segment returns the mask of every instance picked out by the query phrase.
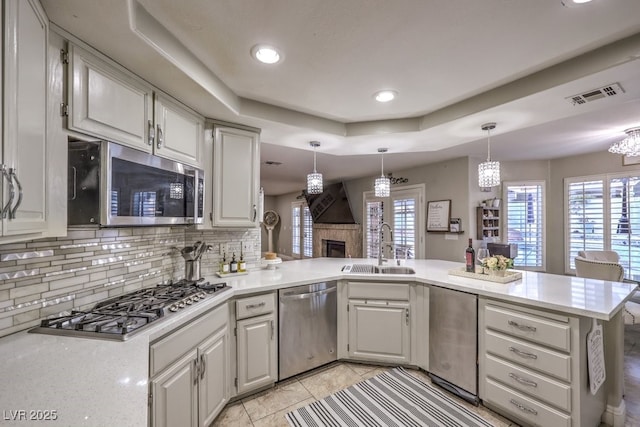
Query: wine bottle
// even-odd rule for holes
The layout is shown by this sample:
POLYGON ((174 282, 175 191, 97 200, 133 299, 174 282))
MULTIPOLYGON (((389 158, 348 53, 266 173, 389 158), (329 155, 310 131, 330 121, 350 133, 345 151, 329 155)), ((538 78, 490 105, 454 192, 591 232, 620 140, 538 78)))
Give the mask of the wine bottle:
POLYGON ((468 245, 468 246, 465 251, 466 271, 466 272, 470 272, 474 273, 475 271, 475 251, 472 246, 472 238, 469 238, 468 245))
POLYGON ((235 251, 232 255, 232 260, 229 265, 231 274, 232 273, 237 273, 238 271, 238 264, 236 260, 235 253, 235 251))

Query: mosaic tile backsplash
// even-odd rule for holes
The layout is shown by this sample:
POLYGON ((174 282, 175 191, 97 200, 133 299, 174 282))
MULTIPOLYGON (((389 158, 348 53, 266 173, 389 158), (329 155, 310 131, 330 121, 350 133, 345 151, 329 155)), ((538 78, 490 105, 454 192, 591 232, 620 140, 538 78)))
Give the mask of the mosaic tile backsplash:
POLYGON ((217 270, 221 256, 219 252, 220 244, 224 244, 239 257, 241 244, 248 268, 257 268, 260 257, 260 229, 232 229, 200 231, 182 227, 147 227, 137 228, 69 230, 66 237, 43 239, 26 242, 0 245, 0 337, 35 326, 44 318, 73 310, 90 309, 96 302, 133 290, 184 277, 184 261, 180 254, 180 249, 199 240, 212 246, 212 250, 202 255, 201 270, 203 276, 213 275, 217 270))

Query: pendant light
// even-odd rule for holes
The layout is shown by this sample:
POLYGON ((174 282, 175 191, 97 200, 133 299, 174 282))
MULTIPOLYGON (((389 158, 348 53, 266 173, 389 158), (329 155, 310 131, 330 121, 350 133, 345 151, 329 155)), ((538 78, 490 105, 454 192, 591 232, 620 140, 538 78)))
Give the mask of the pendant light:
POLYGON ((321 194, 323 191, 323 178, 322 174, 317 172, 316 167, 316 148, 320 146, 320 142, 316 141, 311 141, 309 146, 313 147, 314 152, 313 159, 313 173, 307 174, 307 194, 321 194))
POLYGON ((381 176, 375 179, 374 187, 374 191, 375 197, 390 197, 390 179, 384 176, 384 165, 383 156, 386 151, 387 153, 387 148, 379 148, 377 152, 381 153, 381 176))
POLYGON ((490 148, 490 131, 496 128, 496 123, 487 123, 482 125, 481 129, 487 132, 488 137, 487 144, 488 147, 487 152, 487 160, 478 166, 478 180, 479 186, 484 188, 498 186, 500 185, 500 163, 497 161, 491 161, 490 148))
POLYGON ((635 128, 625 130, 627 137, 621 141, 619 141, 611 145, 608 151, 612 153, 625 155, 633 157, 640 156, 640 126, 635 128))

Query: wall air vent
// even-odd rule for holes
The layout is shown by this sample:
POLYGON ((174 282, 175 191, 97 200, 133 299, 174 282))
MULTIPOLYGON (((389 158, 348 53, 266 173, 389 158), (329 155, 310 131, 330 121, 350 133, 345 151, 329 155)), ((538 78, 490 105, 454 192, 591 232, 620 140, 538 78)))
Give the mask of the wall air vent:
POLYGON ((618 83, 614 83, 609 85, 599 88, 588 91, 580 94, 565 98, 573 105, 579 105, 583 104, 608 97, 614 96, 625 92, 618 83))

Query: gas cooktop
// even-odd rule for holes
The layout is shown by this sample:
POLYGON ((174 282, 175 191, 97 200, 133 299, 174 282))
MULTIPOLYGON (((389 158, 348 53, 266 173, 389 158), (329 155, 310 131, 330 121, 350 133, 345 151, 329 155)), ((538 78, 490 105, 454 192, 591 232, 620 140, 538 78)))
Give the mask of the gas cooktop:
POLYGON ((40 326, 32 329, 28 332, 85 337, 125 340, 151 323, 193 305, 210 297, 230 289, 225 283, 216 283, 181 280, 174 283, 160 285, 150 288, 141 289, 100 302, 88 311, 73 311, 69 314, 43 320, 40 326))

